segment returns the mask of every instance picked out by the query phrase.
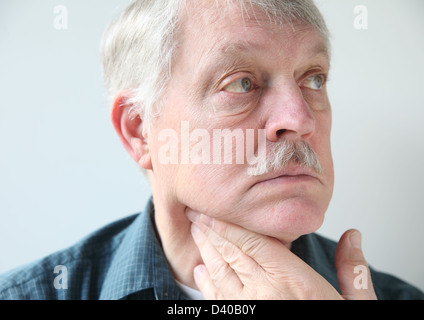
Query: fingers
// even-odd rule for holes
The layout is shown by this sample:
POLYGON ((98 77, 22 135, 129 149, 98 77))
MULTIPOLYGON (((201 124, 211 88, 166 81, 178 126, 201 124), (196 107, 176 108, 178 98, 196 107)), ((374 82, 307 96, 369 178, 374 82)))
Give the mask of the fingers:
MULTIPOLYGON (((199 249, 204 265, 197 266, 194 274, 197 285, 207 299, 226 299, 269 297, 281 299, 337 299, 342 298, 332 286, 309 266, 276 239, 255 233, 233 224, 217 220, 201 214, 190 213, 186 214, 193 223, 191 228, 194 241, 199 249)), ((348 299, 376 299, 368 266, 361 249, 361 236, 358 230, 349 230, 342 237, 337 247, 335 258, 339 285, 343 298, 348 299)))
MULTIPOLYGON (((260 296, 273 296, 270 292, 281 294, 269 283, 273 275, 281 273, 281 269, 294 264, 292 260, 282 260, 279 252, 289 250, 277 240, 243 229, 241 227, 216 220, 203 215, 188 214, 193 223, 191 229, 193 237, 202 257, 206 270, 202 267, 196 268, 195 280, 197 285, 206 298, 214 299, 219 296, 226 299, 249 299, 258 297, 258 287, 269 287, 269 289, 264 289, 260 296), (285 266, 281 266, 281 261, 285 261, 285 266), (274 245, 276 250, 269 250, 274 245)), ((299 270, 292 265, 291 270, 299 270)))
POLYGON ((207 270, 205 265, 201 264, 194 268, 194 279, 197 286, 203 295, 204 299, 209 300, 221 300, 225 298, 223 296, 214 284, 207 270))
POLYGON ((350 300, 376 299, 376 297, 372 283, 371 274, 361 248, 361 233, 357 230, 352 229, 345 232, 340 240, 336 250, 335 260, 337 271, 337 276, 340 290, 344 298, 350 300))
POLYGON ((249 231, 239 226, 214 219, 202 214, 198 214, 191 212, 187 213, 188 218, 202 230, 209 237, 211 242, 216 246, 218 250, 230 264, 229 259, 236 260, 231 262, 234 265, 239 258, 243 258, 243 254, 249 257, 257 263, 253 264, 248 260, 243 262, 244 264, 249 263, 252 267, 260 265, 264 268, 271 268, 278 267, 275 262, 281 259, 292 259, 293 253, 280 242, 276 239, 249 231), (278 257, 274 256, 278 252, 278 257))
POLYGON ((202 259, 206 266, 200 265, 195 268, 194 278, 197 285, 206 299, 225 299, 224 293, 231 292, 242 293, 243 285, 235 271, 231 267, 229 264, 211 243, 208 238, 197 226, 193 224, 191 229, 192 235, 199 249, 202 259))

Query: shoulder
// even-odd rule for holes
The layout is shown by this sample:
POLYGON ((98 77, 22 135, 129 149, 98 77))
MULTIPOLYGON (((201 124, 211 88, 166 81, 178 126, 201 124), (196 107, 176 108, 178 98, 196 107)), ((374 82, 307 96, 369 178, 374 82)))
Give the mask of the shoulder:
POLYGON ((424 300, 424 293, 417 288, 410 284, 404 281, 397 277, 387 273, 377 271, 371 267, 370 267, 373 284, 378 299, 383 300, 424 300))
POLYGON ((97 299, 101 288, 101 282, 104 277, 113 256, 114 252, 121 242, 126 229, 134 220, 137 215, 133 215, 113 223, 93 233, 71 247, 57 252, 37 261, 10 271, 0 276, 0 299, 24 300, 22 299, 35 300, 80 299, 97 299))
MULTIPOLYGON (((417 288, 395 276, 390 274, 378 271, 371 266, 370 265, 370 270, 374 288, 378 299, 383 300, 414 300, 418 299, 420 300, 424 299, 424 293, 417 288)), ((310 236, 310 243, 313 243, 315 247, 314 250, 318 250, 325 255, 327 259, 331 259, 331 263, 334 263, 334 257, 337 246, 337 242, 333 241, 315 233, 307 236, 310 236)))

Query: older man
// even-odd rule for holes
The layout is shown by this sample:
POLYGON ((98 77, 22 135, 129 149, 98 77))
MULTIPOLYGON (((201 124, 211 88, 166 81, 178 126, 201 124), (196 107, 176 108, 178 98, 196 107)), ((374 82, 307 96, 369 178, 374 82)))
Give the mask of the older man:
POLYGON ((358 230, 347 230, 338 244, 314 234, 321 225, 332 195, 334 177, 330 143, 331 109, 326 90, 326 81, 330 66, 330 54, 327 28, 317 8, 308 0, 230 0, 226 1, 140 0, 135 2, 106 30, 103 46, 104 76, 112 101, 112 122, 125 149, 145 172, 152 186, 153 196, 143 213, 120 221, 99 231, 68 250, 56 253, 36 263, 5 275, 0 282, 0 298, 83 299, 374 299, 424 298, 420 291, 394 277, 369 269, 361 251, 361 236, 358 230), (67 274, 52 273, 59 264, 67 274))

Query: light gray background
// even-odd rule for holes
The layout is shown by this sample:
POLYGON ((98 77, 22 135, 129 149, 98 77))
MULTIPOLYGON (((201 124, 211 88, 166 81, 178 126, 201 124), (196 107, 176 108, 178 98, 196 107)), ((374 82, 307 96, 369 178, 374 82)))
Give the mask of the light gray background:
MULTIPOLYGON (((0 273, 71 245, 91 232, 108 223, 141 210, 150 194, 149 187, 136 166, 121 146, 112 128, 102 82, 98 50, 100 38, 107 23, 129 1, 115 0, 8 0, 0 0, 0 273), (56 5, 65 5, 68 10, 68 30, 56 30, 53 26, 56 5)), ((318 232, 335 240, 348 228, 357 228, 362 231, 364 251, 369 263, 377 269, 391 273, 424 289, 424 265, 422 231, 424 223, 423 181, 424 145, 424 96, 423 92, 424 58, 424 0, 318 0, 318 4, 326 18, 333 35, 333 57, 329 92, 333 107, 333 150, 336 174, 335 192, 324 225, 318 232), (353 28, 354 6, 364 4, 369 10, 369 29, 360 31, 353 28)))

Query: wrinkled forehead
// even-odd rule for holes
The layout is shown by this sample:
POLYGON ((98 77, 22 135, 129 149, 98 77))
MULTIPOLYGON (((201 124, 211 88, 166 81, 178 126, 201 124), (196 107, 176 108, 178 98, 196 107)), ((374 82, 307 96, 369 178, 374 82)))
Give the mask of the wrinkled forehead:
POLYGON ((317 52, 322 55, 329 65, 330 60, 328 46, 326 39, 317 28, 301 20, 293 18, 289 20, 277 13, 271 14, 263 9, 252 5, 247 6, 243 5, 241 0, 225 1, 203 0, 197 5, 184 8, 179 39, 179 55, 186 64, 193 66, 193 60, 197 66, 190 71, 203 70, 200 66, 204 64, 217 67, 219 63, 226 63, 224 57, 236 57, 248 52, 258 56, 267 57, 271 60, 278 59, 295 59, 300 56, 308 58, 310 51, 314 56, 317 52))
POLYGON ((227 39, 235 36, 235 33, 239 33, 241 37, 246 37, 246 34, 241 34, 245 31, 252 33, 259 37, 263 34, 264 30, 271 36, 284 32, 287 37, 291 37, 300 33, 313 32, 320 34, 322 40, 320 45, 321 51, 325 51, 328 58, 330 57, 330 50, 327 35, 310 24, 291 15, 287 16, 288 13, 275 10, 266 10, 257 6, 246 0, 200 0, 195 2, 187 1, 181 13, 180 43, 190 43, 195 38, 198 46, 204 45, 213 47, 219 43, 225 43, 227 39), (201 44, 202 39, 206 42, 201 44))
POLYGON ((283 18, 283 14, 273 13, 267 12, 261 8, 252 4, 247 1, 239 0, 199 0, 199 2, 190 2, 184 6, 181 14, 183 25, 187 29, 195 30, 201 26, 207 29, 213 26, 225 24, 229 21, 237 21, 241 23, 246 27, 256 24, 265 25, 283 25, 289 22, 287 19, 283 18))

